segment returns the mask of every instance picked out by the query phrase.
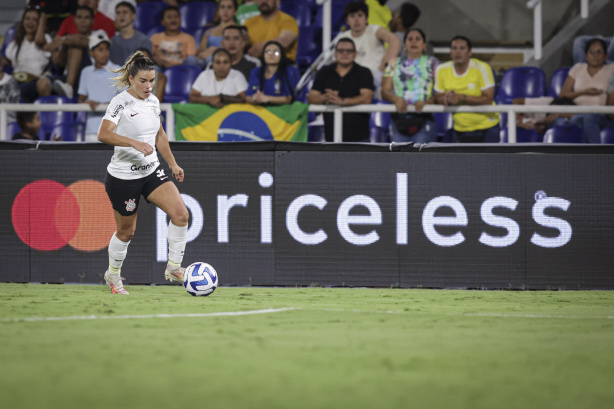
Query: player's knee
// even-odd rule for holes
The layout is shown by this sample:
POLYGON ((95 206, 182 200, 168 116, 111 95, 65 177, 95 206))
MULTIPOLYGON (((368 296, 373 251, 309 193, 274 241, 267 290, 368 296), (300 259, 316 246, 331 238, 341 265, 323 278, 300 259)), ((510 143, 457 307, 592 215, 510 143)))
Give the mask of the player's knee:
POLYGON ((175 213, 171 219, 174 225, 179 226, 184 226, 188 224, 189 218, 189 213, 185 205, 182 209, 177 209, 175 213))
POLYGON ((135 232, 135 228, 119 228, 116 234, 118 238, 122 241, 127 242, 131 240, 134 236, 135 232))

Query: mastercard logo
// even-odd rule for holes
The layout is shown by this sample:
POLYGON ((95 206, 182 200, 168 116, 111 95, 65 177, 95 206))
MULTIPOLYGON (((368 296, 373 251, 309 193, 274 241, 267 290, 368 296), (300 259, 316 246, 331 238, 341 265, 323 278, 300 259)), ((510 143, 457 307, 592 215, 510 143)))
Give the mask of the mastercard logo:
POLYGON ((12 207, 12 221, 15 232, 22 241, 31 248, 42 251, 53 251, 68 245, 77 250, 88 252, 100 250, 107 247, 111 237, 116 229, 112 206, 109 200, 103 183, 93 180, 81 180, 67 186, 52 180, 39 180, 29 184, 22 188, 15 198, 12 207))

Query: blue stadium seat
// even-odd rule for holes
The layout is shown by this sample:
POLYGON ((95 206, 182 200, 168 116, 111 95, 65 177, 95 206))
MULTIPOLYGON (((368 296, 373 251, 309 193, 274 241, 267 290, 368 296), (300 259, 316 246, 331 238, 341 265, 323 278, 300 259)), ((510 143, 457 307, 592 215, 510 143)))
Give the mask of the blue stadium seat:
POLYGON ((614 144, 614 128, 606 128, 601 131, 600 137, 601 135, 601 143, 604 144, 614 144))
POLYGON ((304 26, 310 26, 312 23, 313 8, 310 5, 302 2, 284 1, 280 3, 280 9, 287 14, 288 14, 295 18, 299 27, 304 26))
POLYGON ((581 127, 573 125, 563 125, 561 126, 554 126, 546 131, 543 141, 545 143, 585 143, 583 131, 581 127))
POLYGON ((309 67, 322 51, 321 28, 316 26, 299 26, 299 34, 297 50, 297 65, 301 68, 309 67))
MULTIPOLYGON (((14 26, 9 27, 4 34, 2 46, 0 50, 0 58, 4 57, 6 49, 13 40, 16 34, 16 30, 17 26, 13 25, 14 26)), ((12 74, 13 67, 5 64, 2 71, 8 74, 12 74)))
POLYGON ((169 5, 162 1, 149 1, 137 4, 136 18, 134 24, 135 28, 145 34, 146 34, 155 26, 161 25, 162 13, 165 8, 169 5))
POLYGON ((308 142, 325 142, 325 138, 324 127, 323 125, 309 125, 308 128, 308 142))
POLYGON ((17 29, 17 25, 13 25, 8 28, 5 33, 4 33, 2 46, 1 51, 2 56, 5 56, 5 51, 8 45, 12 42, 15 37, 17 29))
POLYGON ((12 136, 20 131, 20 128, 17 122, 15 121, 13 122, 9 122, 7 125, 7 138, 8 140, 12 139, 12 136))
POLYGON ((500 86, 495 99, 498 104, 511 104, 514 98, 541 97, 545 95, 546 86, 545 73, 541 68, 537 67, 524 66, 522 67, 514 67, 507 70, 503 75, 500 86))
POLYGON ((192 85, 201 72, 201 68, 196 66, 182 65, 179 65, 167 68, 164 72, 167 77, 167 82, 165 88, 164 102, 171 103, 184 103, 189 101, 189 95, 192 88, 192 85))
POLYGON ((61 140, 68 142, 83 141, 85 137, 85 124, 81 122, 75 122, 71 123, 65 123, 59 124, 53 127, 49 139, 52 140, 56 136, 61 136, 61 140))
MULTIPOLYGON (((332 2, 331 7, 331 31, 335 32, 341 31, 341 28, 345 22, 343 18, 343 10, 346 4, 345 2, 332 2)), ((323 26, 323 7, 318 7, 313 25, 321 27, 323 26)))
MULTIPOLYGON (((516 142, 521 143, 537 143, 542 142, 543 138, 536 130, 532 129, 528 129, 517 127, 516 132, 516 142)), ((507 126, 501 130, 501 143, 508 143, 508 131, 507 126)))
POLYGON ((568 73, 571 67, 563 67, 556 70, 553 74, 550 81, 548 93, 548 96, 555 98, 559 96, 562 87, 568 75, 568 73))
POLYGON ((150 28, 145 34, 150 38, 155 34, 160 33, 165 31, 165 27, 162 25, 158 24, 150 28))
POLYGON ((194 37, 195 41, 197 50, 199 49, 200 43, 205 32, 211 28, 213 27, 211 26, 207 26, 209 27, 201 27, 189 33, 194 37))
MULTIPOLYGON (((389 112, 381 112, 377 111, 372 113, 370 119, 370 139, 372 143, 385 143, 389 142, 390 136, 390 129, 391 117, 389 112)), ((383 101, 377 101, 376 104, 380 105, 390 105, 390 103, 386 101, 382 100, 383 101)))
MULTIPOLYGON (((74 123, 74 113, 69 111, 48 111, 39 113, 42 125, 41 127, 44 131, 45 135, 45 140, 48 140, 54 127, 57 125, 64 123, 74 123)), ((70 104, 74 102, 67 97, 56 95, 52 95, 48 96, 40 97, 33 103, 44 104, 70 104)))
POLYGON ((197 29, 204 26, 208 23, 212 22, 214 18, 216 6, 216 2, 202 1, 193 1, 195 2, 182 3, 179 7, 181 18, 181 30, 188 32, 193 32, 197 29))
POLYGON ((436 127, 436 135, 439 140, 443 142, 452 142, 453 136, 452 137, 454 121, 452 113, 448 112, 442 113, 433 113, 436 127))

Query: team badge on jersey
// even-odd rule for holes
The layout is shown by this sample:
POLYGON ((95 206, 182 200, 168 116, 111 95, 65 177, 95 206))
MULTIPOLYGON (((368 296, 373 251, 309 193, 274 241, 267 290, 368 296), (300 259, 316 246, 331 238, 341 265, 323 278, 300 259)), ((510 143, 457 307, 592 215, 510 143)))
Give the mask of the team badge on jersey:
POLYGON ((136 207, 135 200, 137 199, 130 199, 127 201, 125 201, 126 206, 126 210, 129 211, 134 211, 136 207))
POLYGON ((161 114, 161 110, 157 107, 153 107, 151 108, 154 113, 155 117, 158 118, 159 118, 161 114))

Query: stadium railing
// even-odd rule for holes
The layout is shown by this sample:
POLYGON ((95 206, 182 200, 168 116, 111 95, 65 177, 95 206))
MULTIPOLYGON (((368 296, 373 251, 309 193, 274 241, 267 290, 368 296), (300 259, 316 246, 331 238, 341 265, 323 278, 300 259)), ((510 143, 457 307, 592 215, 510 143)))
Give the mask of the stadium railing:
MULTIPOLYGON (((508 143, 516 143, 516 113, 553 113, 584 114, 593 113, 614 115, 614 106, 583 106, 579 105, 571 106, 549 105, 542 106, 528 105, 496 105, 462 106, 449 107, 441 105, 426 105, 421 112, 428 113, 439 113, 443 112, 460 113, 479 113, 494 112, 507 114, 508 143)), ((11 139, 7 133, 7 111, 28 111, 32 112, 55 111, 92 112, 89 104, 64 104, 60 105, 46 104, 0 104, 0 141, 5 141, 11 139)), ((334 116, 334 142, 342 142, 342 114, 347 113, 397 112, 395 106, 386 104, 370 104, 347 107, 328 105, 309 105, 309 112, 332 112, 334 116)), ((162 103, 159 108, 166 113, 166 130, 169 140, 175 140, 175 118, 172 104, 162 103)), ((100 104, 95 111, 105 112, 108 104, 100 104)), ((414 106, 408 106, 407 112, 415 112, 414 106)))
MULTIPOLYGON (((0 141, 10 140, 11 135, 7 135, 8 111, 37 112, 54 112, 58 111, 85 112, 92 112, 91 108, 88 104, 83 103, 79 104, 64 104, 60 105, 52 104, 0 104, 0 129, 0 141)), ((162 112, 166 113, 166 123, 165 127, 169 140, 175 140, 174 129, 175 120, 174 116, 174 112, 170 103, 161 103, 160 108, 162 112)), ((109 104, 101 104, 94 110, 97 112, 105 112, 109 104)))

